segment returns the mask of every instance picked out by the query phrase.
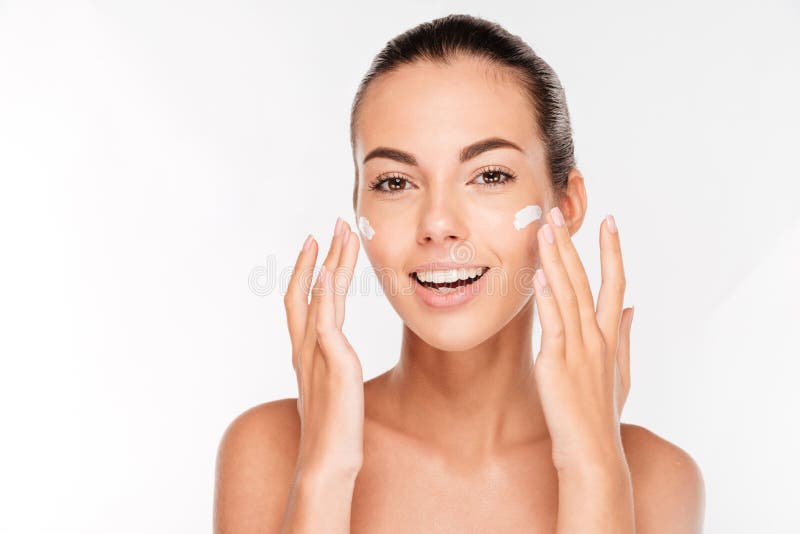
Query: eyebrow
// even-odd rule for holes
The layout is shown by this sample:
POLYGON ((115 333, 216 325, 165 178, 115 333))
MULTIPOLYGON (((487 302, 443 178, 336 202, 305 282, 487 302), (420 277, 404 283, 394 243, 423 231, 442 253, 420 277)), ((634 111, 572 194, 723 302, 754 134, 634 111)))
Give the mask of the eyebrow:
MULTIPOLYGON (((460 151, 459 158, 459 162, 463 163, 487 151, 500 148, 511 148, 523 152, 525 151, 516 144, 503 138, 495 137, 491 137, 471 144, 465 147, 460 151)), ((419 166, 416 158, 410 153, 397 149, 386 147, 377 147, 368 153, 363 161, 364 164, 371 159, 376 158, 384 158, 393 160, 405 164, 413 166, 419 166)))

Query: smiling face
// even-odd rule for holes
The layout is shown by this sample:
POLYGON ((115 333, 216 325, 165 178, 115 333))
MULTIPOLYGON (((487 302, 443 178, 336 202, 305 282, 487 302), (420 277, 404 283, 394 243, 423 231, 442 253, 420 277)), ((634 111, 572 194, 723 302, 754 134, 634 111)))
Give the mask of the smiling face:
POLYGON ((531 103, 518 80, 479 59, 462 57, 445 66, 421 60, 380 76, 370 84, 361 103, 354 135, 354 152, 360 178, 357 191, 356 216, 367 220, 372 238, 361 232, 364 249, 390 302, 408 328, 427 343, 442 350, 465 350, 480 344, 508 324, 531 299, 530 280, 538 260, 535 243, 539 219, 518 230, 514 215, 531 204, 549 210, 552 196, 543 144, 537 134, 531 103), (443 289, 428 288, 433 282, 443 289))

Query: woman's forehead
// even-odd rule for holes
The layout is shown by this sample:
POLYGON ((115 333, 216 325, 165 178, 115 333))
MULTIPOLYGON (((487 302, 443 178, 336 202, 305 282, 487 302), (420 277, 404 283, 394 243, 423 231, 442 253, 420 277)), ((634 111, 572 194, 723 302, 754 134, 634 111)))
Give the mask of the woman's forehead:
POLYGON ((374 80, 366 91, 359 107, 354 135, 357 151, 363 154, 378 146, 392 146, 409 150, 437 146, 443 148, 449 144, 460 147, 479 139, 490 137, 502 137, 521 145, 530 145, 537 142, 536 128, 532 104, 521 83, 513 77, 499 73, 498 69, 479 61, 459 60, 447 65, 421 62, 405 65, 374 80))

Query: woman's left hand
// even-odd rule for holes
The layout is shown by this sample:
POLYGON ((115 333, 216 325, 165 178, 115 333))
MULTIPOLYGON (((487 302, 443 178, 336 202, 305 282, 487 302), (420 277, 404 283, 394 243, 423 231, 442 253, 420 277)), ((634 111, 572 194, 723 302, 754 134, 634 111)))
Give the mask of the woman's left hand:
POLYGON ((600 231, 602 285, 598 297, 596 310, 588 279, 560 210, 556 207, 547 214, 547 222, 537 232, 541 266, 534 278, 535 295, 542 332, 541 348, 534 367, 534 373, 552 443, 553 462, 559 473, 606 466, 617 466, 625 462, 620 433, 620 414, 630 388, 629 343, 632 308, 622 309, 626 284, 619 237, 612 217, 604 219, 600 231))

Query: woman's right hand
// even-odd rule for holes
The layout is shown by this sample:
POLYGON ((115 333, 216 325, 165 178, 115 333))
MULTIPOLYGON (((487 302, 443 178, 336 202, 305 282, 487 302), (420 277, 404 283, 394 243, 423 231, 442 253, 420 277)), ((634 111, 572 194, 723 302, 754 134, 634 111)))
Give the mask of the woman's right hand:
POLYGON ((284 300, 292 346, 292 360, 298 383, 298 398, 297 405, 301 423, 301 433, 297 469, 299 473, 314 473, 355 474, 360 470, 363 460, 364 399, 362 367, 357 355, 342 332, 347 291, 351 282, 359 249, 359 237, 342 218, 338 218, 330 248, 313 288, 310 303, 308 295, 318 252, 317 242, 309 235, 299 255, 284 300))

